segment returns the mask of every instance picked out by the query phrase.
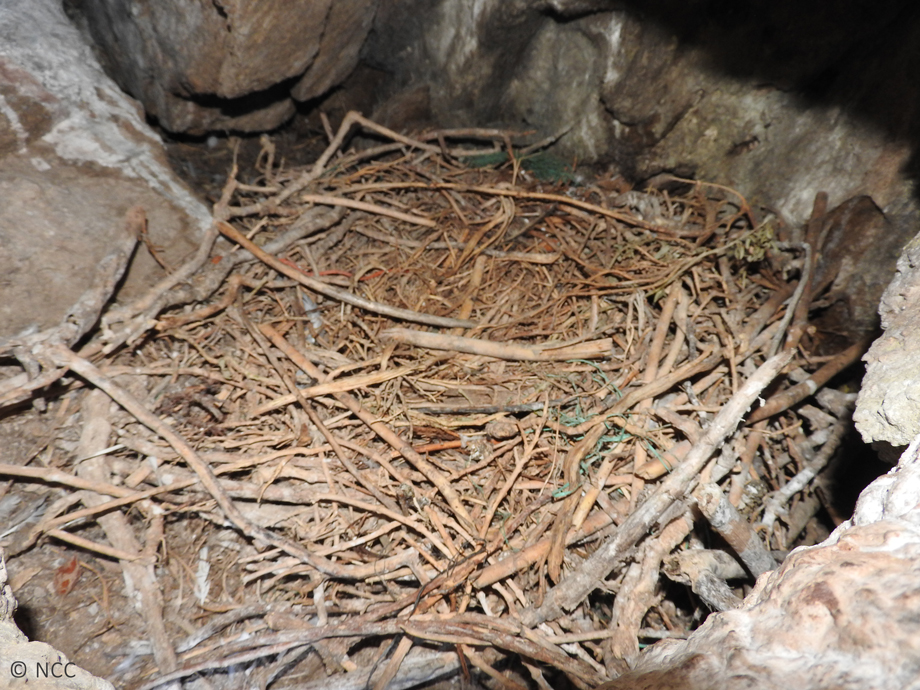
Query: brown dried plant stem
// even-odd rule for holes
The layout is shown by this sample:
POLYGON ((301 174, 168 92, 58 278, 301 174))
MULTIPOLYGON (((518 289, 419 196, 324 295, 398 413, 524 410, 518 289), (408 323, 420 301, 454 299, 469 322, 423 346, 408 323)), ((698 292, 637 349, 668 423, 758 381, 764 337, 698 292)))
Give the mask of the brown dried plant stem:
MULTIPOLYGON (((113 382, 91 363, 64 347, 58 346, 49 352, 59 366, 65 366, 104 392, 139 421, 167 441, 195 472, 202 484, 220 506, 229 520, 240 530, 252 538, 277 547, 331 577, 346 579, 363 579, 373 574, 380 574, 396 564, 377 561, 368 568, 362 566, 348 567, 314 555, 298 544, 256 524, 243 515, 218 482, 215 474, 208 464, 204 462, 184 439, 150 411, 130 393, 113 382)), ((406 563, 402 562, 396 567, 400 567, 406 563)))
MULTIPOLYGON (((397 514, 401 512, 399 506, 363 475, 345 453, 337 438, 332 434, 314 408, 297 387, 295 383, 272 352, 265 337, 251 322, 241 307, 237 313, 252 336, 262 349, 265 356, 270 362, 288 389, 295 397, 310 420, 322 434, 334 451, 340 462, 365 489, 382 505, 392 512, 397 514)), ((330 491, 335 489, 330 483, 330 491)))
POLYGON ((509 360, 545 362, 575 359, 589 359, 609 356, 613 348, 613 342, 610 338, 571 345, 548 343, 529 346, 512 343, 497 342, 467 337, 432 333, 404 328, 391 328, 381 332, 381 337, 416 346, 430 349, 461 352, 509 360))
MULTIPOLYGON (((465 529, 475 531, 473 520, 463 505, 457 492, 440 472, 382 422, 364 408, 356 398, 344 392, 333 393, 334 398, 342 404, 396 450, 428 479, 439 491, 460 521, 465 529)), ((262 324, 259 329, 297 366, 314 378, 321 379, 323 375, 316 366, 289 344, 280 333, 268 324, 262 324)))
POLYGON ((611 571, 623 562, 632 549, 674 502, 687 495, 697 481, 698 475, 715 449, 737 426, 745 413, 763 390, 792 358, 794 351, 784 351, 767 360, 725 405, 681 463, 661 484, 650 497, 627 518, 612 538, 590 556, 580 567, 547 593, 542 606, 525 611, 522 618, 525 624, 532 627, 543 621, 555 619, 574 608, 599 586, 611 571))
POLYGON ((748 522, 731 503, 716 484, 708 483, 698 487, 695 494, 699 508, 710 524, 729 544, 755 578, 776 568, 776 562, 760 538, 748 522))
MULTIPOLYGON (((714 352, 710 347, 695 360, 672 372, 640 387, 632 390, 614 403, 611 407, 587 421, 575 426, 565 427, 553 427, 569 435, 582 435, 592 428, 605 422, 609 417, 625 413, 639 402, 647 398, 652 398, 665 392, 674 386, 699 373, 710 370, 722 360, 723 354, 714 352)), ((637 435, 642 435, 640 431, 637 435)))
POLYGON ((746 424, 754 424, 786 410, 814 394, 832 378, 855 362, 866 351, 872 339, 864 339, 859 341, 840 353, 807 379, 776 395, 769 399, 765 405, 751 413, 747 420, 746 424))

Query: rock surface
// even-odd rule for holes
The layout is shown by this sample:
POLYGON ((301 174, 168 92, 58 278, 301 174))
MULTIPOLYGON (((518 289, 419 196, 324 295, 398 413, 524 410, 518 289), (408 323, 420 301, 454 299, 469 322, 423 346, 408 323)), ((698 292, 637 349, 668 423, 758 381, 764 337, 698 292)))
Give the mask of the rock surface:
MULTIPOLYGON (((84 41, 65 16, 56 0, 0 0, 0 193, 4 201, 0 209, 0 337, 9 336, 33 325, 43 329, 57 323, 92 281, 98 264, 124 230, 127 209, 139 205, 145 209, 152 243, 162 248, 165 259, 176 262, 193 250, 203 229, 210 223, 210 213, 173 174, 166 161, 162 142, 149 130, 137 105, 123 94, 102 72, 84 41)), ((127 297, 163 273, 146 250, 138 252, 121 295, 127 297)))
POLYGON ((884 334, 875 341, 865 356, 866 370, 854 417, 857 428, 866 441, 883 441, 897 447, 907 445, 920 426, 920 236, 905 247, 897 263, 897 273, 883 296, 880 311, 884 334))
MULTIPOLYGON (((890 258, 918 232, 920 213, 910 172, 917 165, 912 150, 920 140, 920 94, 907 76, 920 71, 920 23, 906 1, 894 0, 861 15, 852 5, 807 7, 783 1, 736 13, 699 12, 697 7, 669 0, 634 4, 636 12, 614 9, 600 0, 547 0, 537 3, 487 1, 468 6, 447 1, 382 0, 364 58, 393 77, 389 97, 377 110, 391 127, 418 123, 421 103, 430 121, 449 126, 493 124, 537 132, 535 138, 562 132, 558 150, 582 162, 602 162, 642 180, 666 171, 731 186, 743 192, 749 201, 779 210, 794 228, 808 218, 817 191, 828 192, 830 208, 861 195, 869 198, 885 215, 867 228, 866 252, 854 252, 847 264, 851 295, 860 291, 859 280, 867 278, 878 296, 879 263, 891 266, 890 258)), ((920 276, 920 250, 912 244, 898 262, 898 275, 882 303, 882 321, 887 333, 871 350, 855 421, 865 440, 904 446, 920 429, 920 318, 915 306, 920 276)), ((875 318, 863 303, 855 317, 861 330, 875 318)))
MULTIPOLYGON (((901 113, 886 123, 866 122, 849 112, 871 96, 871 90, 808 101, 792 88, 815 72, 841 65, 840 51, 847 49, 846 36, 815 57, 817 64, 783 62, 776 77, 745 74, 739 57, 733 64, 714 63, 712 46, 725 37, 707 35, 709 23, 721 28, 719 16, 688 17, 679 39, 678 33, 601 2, 556 0, 536 3, 488 1, 469 6, 443 0, 439 2, 382 0, 364 58, 394 76, 394 97, 424 85, 429 91, 432 122, 454 126, 489 123, 537 131, 543 136, 565 131, 559 150, 581 162, 608 162, 641 179, 666 170, 743 189, 750 199, 778 209, 795 224, 806 220, 817 191, 828 191, 832 207, 858 194, 867 194, 886 212, 903 213, 892 204, 911 197, 911 185, 900 172, 910 155, 909 145, 890 136, 908 134, 901 113)), ((770 50, 782 41, 778 37, 749 51, 776 61, 770 50)), ((680 13, 679 3, 656 3, 665 22, 665 9, 680 13)), ((880 13, 875 22, 894 21, 888 14, 880 13)), ((865 67, 864 81, 876 78, 865 67)), ((917 103, 903 105, 916 112, 917 103)))
POLYGON ((257 131, 274 129, 295 113, 295 99, 306 100, 321 95, 352 71, 373 17, 376 0, 335 3, 330 0, 263 0, 254 3, 241 0, 136 2, 132 0, 83 0, 79 4, 86 17, 92 34, 108 61, 111 73, 122 87, 141 101, 147 112, 169 131, 198 134, 214 131, 257 131))
POLYGON ((917 687, 920 670, 920 594, 915 584, 920 574, 920 454, 919 435, 893 471, 878 479, 863 492, 853 518, 839 527, 822 545, 795 550, 778 570, 762 577, 740 609, 713 615, 685 641, 664 641, 647 648, 634 669, 598 690, 683 688, 689 690, 760 688, 768 689, 815 688, 897 690, 917 687))
POLYGON ((8 582, 5 558, 0 550, 0 660, 0 680, 2 687, 12 690, 18 689, 39 690, 115 690, 109 682, 94 676, 72 663, 62 654, 47 644, 39 642, 30 642, 17 627, 13 619, 17 603, 8 582))

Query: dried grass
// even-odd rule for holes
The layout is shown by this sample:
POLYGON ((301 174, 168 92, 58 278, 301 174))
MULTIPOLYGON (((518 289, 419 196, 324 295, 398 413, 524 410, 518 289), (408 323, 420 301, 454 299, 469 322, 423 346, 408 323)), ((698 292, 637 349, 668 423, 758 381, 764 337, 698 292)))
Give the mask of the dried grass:
MULTIPOLYGON (((104 473, 83 481, 61 469, 3 466, 4 473, 89 489, 111 499, 46 517, 30 540, 48 534, 127 562, 183 561, 183 568, 161 570, 157 586, 168 601, 214 614, 197 632, 156 658, 161 669, 147 685, 259 661, 262 681, 285 676, 295 650, 314 649, 328 673, 348 672, 356 687, 382 687, 397 674, 474 667, 515 688, 565 675, 575 687, 593 687, 633 662, 641 641, 690 633, 693 609, 669 600, 658 573, 672 551, 699 547, 689 506, 698 485, 728 496, 760 549, 789 549, 819 507, 812 484, 821 445, 829 456, 847 408, 811 421, 809 438, 786 400, 755 426, 733 430, 775 371, 755 390, 739 391, 784 343, 791 357, 806 324, 781 317, 812 296, 774 272, 777 221, 763 221, 738 193, 714 185, 670 182, 680 193, 631 190, 619 179, 581 186, 556 186, 529 178, 518 158, 497 168, 471 169, 448 131, 414 142, 352 115, 343 132, 355 122, 392 141, 372 151, 344 152, 342 133, 309 171, 277 168, 267 146, 259 183, 245 186, 232 178, 215 213, 215 228, 235 242, 205 246, 187 283, 163 284, 145 300, 106 315, 103 330, 78 355, 60 346, 48 351, 60 371, 73 370, 131 412, 111 414, 104 473), (134 508, 147 520, 148 532, 133 554, 68 533, 68 525, 114 511, 139 527, 134 508), (796 492, 769 506, 765 532, 754 534, 764 497, 807 469, 811 473, 796 492), (182 524, 194 513, 213 521, 212 536, 187 534, 182 524), (604 561, 598 551, 638 526, 645 529, 604 561), (671 472, 693 453, 702 471, 674 482, 671 472), (715 414, 723 411, 725 444, 705 439, 715 414)), ((324 674, 307 656, 299 673, 324 674)), ((679 567, 668 575, 698 587, 679 567)))

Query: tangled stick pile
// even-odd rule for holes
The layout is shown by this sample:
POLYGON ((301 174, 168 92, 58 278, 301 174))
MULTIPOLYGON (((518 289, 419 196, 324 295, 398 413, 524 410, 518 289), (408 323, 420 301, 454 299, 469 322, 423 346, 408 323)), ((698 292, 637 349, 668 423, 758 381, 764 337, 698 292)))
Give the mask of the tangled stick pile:
MULTIPOLYGON (((19 359, 26 372, 0 385, 0 405, 48 395, 79 397, 83 430, 76 455, 54 467, 2 465, 2 474, 84 490, 83 509, 61 500, 13 551, 46 535, 121 562, 138 585, 155 660, 133 671, 133 687, 153 688, 170 680, 247 668, 273 687, 326 687, 325 674, 337 674, 338 687, 407 687, 411 680, 480 669, 496 687, 593 687, 627 668, 644 642, 689 634, 704 611, 737 607, 742 586, 776 565, 774 552, 821 539, 815 478, 843 439, 853 396, 824 388, 813 405, 801 402, 862 353, 859 342, 836 357, 814 357, 807 322, 815 251, 780 242, 778 220, 762 220, 737 193, 714 186, 669 180, 678 193, 633 191, 616 179, 566 189, 533 179, 507 133, 445 131, 421 140, 406 139, 351 113, 321 159, 310 170, 284 170, 267 142, 254 185, 239 183, 235 169, 214 212, 214 225, 197 256, 137 302, 102 311, 130 251, 130 241, 113 256, 112 267, 60 328, 0 344, 0 354, 19 359), (373 149, 347 152, 342 145, 356 123, 387 142, 373 149), (463 162, 498 150, 509 161, 497 168, 472 168, 463 162), (710 527, 722 535, 732 552, 702 548, 710 527), (673 597, 662 571, 700 597, 673 597), (182 541, 189 520, 207 520, 195 542, 182 541), (498 141, 486 152, 456 142, 498 141), (794 259, 791 282, 775 267, 794 259), (187 619, 191 606, 210 614, 204 621, 187 619), (173 558, 185 568, 150 568, 173 558), (167 622, 185 614, 186 632, 167 622)), ((142 237, 143 215, 135 210, 128 224, 142 237)))

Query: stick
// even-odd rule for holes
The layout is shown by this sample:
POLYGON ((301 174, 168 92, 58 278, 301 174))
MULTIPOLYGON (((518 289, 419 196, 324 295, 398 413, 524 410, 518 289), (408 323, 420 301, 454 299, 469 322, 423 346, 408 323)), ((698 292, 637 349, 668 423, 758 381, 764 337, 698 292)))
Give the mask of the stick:
MULTIPOLYGON (((428 479, 437 488, 466 529, 473 529, 473 520, 463 505, 458 494, 443 475, 431 464, 383 423, 362 407, 359 401, 350 394, 340 392, 332 394, 334 398, 349 409, 356 416, 396 450, 428 479)), ((305 357, 288 343, 280 333, 268 324, 262 324, 259 328, 293 363, 314 378, 322 378, 322 373, 305 357)))
POLYGON ((611 571, 622 563, 635 544, 644 536, 673 502, 686 495, 692 488, 700 471, 716 448, 739 424, 742 417, 761 392, 778 374, 795 353, 789 350, 768 359, 725 405, 677 469, 666 478, 652 495, 627 518, 614 535, 576 570, 548 592, 539 608, 523 611, 522 620, 530 628, 542 622, 555 619, 577 606, 604 580, 611 571))
POLYGON ((218 221, 217 225, 221 233, 243 247, 268 266, 318 293, 360 308, 396 319, 448 328, 471 328, 476 326, 475 322, 423 314, 409 310, 393 307, 368 300, 329 285, 285 264, 260 248, 227 223, 218 221))
POLYGON ((553 361, 564 361, 572 359, 587 359, 610 356, 613 349, 613 342, 610 338, 567 346, 561 346, 551 343, 530 346, 512 343, 505 343, 466 337, 426 332, 403 328, 391 328, 381 332, 381 337, 423 348, 454 351, 509 360, 546 362, 553 361))
MULTIPOLYGON (((410 374, 417 369, 416 365, 389 369, 368 374, 357 375, 320 383, 299 390, 299 395, 306 399, 364 388, 410 374)), ((273 399, 257 408, 251 413, 255 417, 298 401, 298 396, 294 394, 287 394, 273 399)))
POLYGON ((804 381, 774 396, 762 407, 754 411, 745 422, 750 425, 784 411, 799 402, 814 394, 828 381, 856 361, 865 351, 871 341, 870 339, 863 339, 846 349, 804 381))
MULTIPOLYGON (((713 353, 713 349, 709 348, 695 360, 666 376, 659 378, 652 382, 632 390, 617 401, 609 408, 591 419, 576 426, 566 427, 550 427, 568 435, 580 435, 586 433, 595 426, 606 422, 609 417, 621 414, 627 411, 639 402, 647 398, 653 398, 668 390, 675 385, 697 374, 712 368, 722 359, 722 353, 713 353)), ((633 435, 644 435, 644 432, 640 430, 633 435)))
POLYGON ((390 217, 410 223, 432 228, 436 227, 436 223, 429 219, 400 212, 377 205, 341 197, 322 195, 305 194, 301 197, 302 201, 319 205, 337 206, 390 217))
POLYGON ((777 567, 776 562, 759 537, 748 522, 728 500, 716 484, 709 483, 699 487, 695 494, 698 506, 713 528, 725 539, 755 578, 766 572, 773 570, 777 567))

